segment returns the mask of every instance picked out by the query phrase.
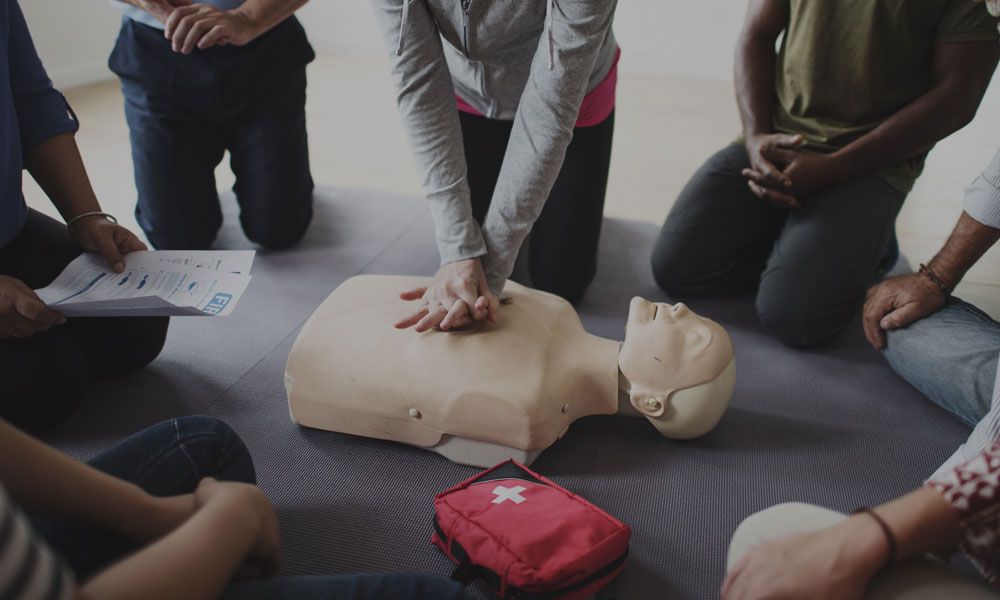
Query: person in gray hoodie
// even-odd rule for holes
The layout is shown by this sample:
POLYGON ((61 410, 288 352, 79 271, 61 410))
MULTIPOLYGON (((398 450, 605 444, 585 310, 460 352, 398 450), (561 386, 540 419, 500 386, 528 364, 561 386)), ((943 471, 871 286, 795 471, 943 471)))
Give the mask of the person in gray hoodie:
POLYGON ((386 41, 402 120, 420 171, 434 221, 441 266, 428 288, 403 292, 402 298, 423 300, 416 312, 396 326, 449 329, 487 318, 495 321, 498 299, 525 238, 531 233, 527 262, 532 285, 576 303, 594 276, 613 131, 616 71, 618 48, 611 28, 616 0, 549 0, 542 2, 492 2, 488 0, 372 0, 376 19, 386 41))

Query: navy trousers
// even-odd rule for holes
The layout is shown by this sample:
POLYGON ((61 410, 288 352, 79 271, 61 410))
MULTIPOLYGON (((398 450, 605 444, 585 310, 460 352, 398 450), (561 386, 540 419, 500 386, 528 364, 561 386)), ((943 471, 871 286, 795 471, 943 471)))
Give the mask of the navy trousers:
POLYGON ((228 149, 236 182, 233 188, 239 204, 241 226, 249 239, 267 248, 287 248, 301 239, 311 219, 313 182, 309 168, 305 113, 306 66, 315 56, 297 19, 291 17, 245 46, 219 46, 185 55, 174 52, 162 31, 125 18, 108 65, 121 79, 130 136, 138 197, 136 219, 156 249, 203 249, 210 246, 222 222, 214 171, 228 149))

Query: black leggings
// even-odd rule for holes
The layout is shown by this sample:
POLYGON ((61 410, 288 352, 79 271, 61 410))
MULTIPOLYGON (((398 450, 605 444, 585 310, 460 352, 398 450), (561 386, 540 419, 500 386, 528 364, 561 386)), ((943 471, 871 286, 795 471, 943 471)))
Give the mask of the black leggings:
MULTIPOLYGON (((42 432, 72 410, 84 396, 90 377, 126 372, 146 365, 158 355, 164 343, 169 320, 165 317, 109 317, 105 318, 70 318, 65 323, 23 338, 0 338, 0 417, 25 430, 34 433, 42 432)), ((24 227, 0 252, 0 273, 20 280, 33 290, 48 285, 82 250, 67 233, 64 225, 32 209, 24 227)))
MULTIPOLYGON (((556 294, 575 304, 583 295, 596 273, 597 254, 610 161, 614 126, 614 110, 605 120, 595 126, 575 128, 573 138, 566 151, 564 162, 543 209, 528 238, 527 263, 531 285, 538 289, 556 294)), ((474 217, 481 226, 491 202, 512 128, 512 122, 488 118, 461 112, 460 117, 474 217)))

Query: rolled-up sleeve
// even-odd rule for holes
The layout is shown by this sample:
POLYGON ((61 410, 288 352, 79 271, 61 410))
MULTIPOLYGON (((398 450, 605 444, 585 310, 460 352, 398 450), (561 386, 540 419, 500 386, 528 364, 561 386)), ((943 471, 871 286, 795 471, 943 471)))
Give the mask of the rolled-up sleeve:
POLYGON ((986 169, 970 184, 965 193, 964 209, 967 214, 981 224, 994 228, 1000 229, 1000 151, 998 151, 986 169))
POLYGON ((10 82, 20 135, 22 155, 26 156, 40 144, 57 135, 78 130, 79 124, 62 94, 54 88, 38 56, 30 35, 22 12, 16 0, 8 0, 9 20, 8 61, 10 72, 10 82))

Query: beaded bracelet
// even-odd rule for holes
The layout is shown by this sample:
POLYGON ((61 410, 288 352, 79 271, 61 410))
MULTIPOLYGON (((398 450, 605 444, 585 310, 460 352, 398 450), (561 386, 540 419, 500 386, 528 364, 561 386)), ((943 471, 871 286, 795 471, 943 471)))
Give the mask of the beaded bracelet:
POLYGON ((81 219, 93 216, 102 216, 116 224, 118 223, 117 219, 112 215, 101 211, 92 211, 83 213, 72 218, 66 223, 66 229, 68 234, 72 235, 72 226, 81 219))
POLYGON ((891 530, 885 521, 872 509, 868 507, 859 507, 851 514, 856 514, 863 513, 871 516, 878 524, 884 533, 888 547, 888 554, 885 566, 893 565, 896 561, 897 555, 897 544, 894 536, 891 530))
POLYGON ((951 291, 948 285, 928 267, 921 263, 919 266, 919 273, 923 275, 936 285, 945 296, 950 296, 951 291))

